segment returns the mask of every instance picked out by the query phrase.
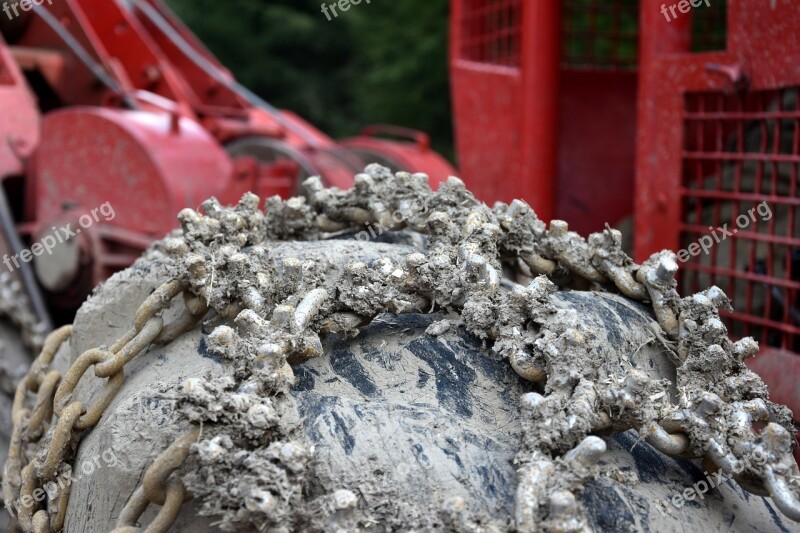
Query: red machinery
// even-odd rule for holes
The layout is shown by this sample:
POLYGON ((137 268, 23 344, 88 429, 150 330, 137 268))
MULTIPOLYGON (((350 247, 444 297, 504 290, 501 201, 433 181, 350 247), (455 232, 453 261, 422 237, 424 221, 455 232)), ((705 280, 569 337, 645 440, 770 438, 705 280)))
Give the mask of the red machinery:
POLYGON ((800 358, 789 352, 800 352, 800 229, 798 179, 800 168, 800 41, 796 29, 800 19, 800 5, 791 0, 763 3, 740 0, 727 1, 727 19, 722 21, 727 39, 710 52, 692 53, 691 18, 679 18, 665 25, 655 1, 642 3, 642 19, 635 214, 636 256, 640 259, 659 249, 683 249, 725 223, 735 235, 683 264, 681 283, 687 293, 702 285, 717 284, 733 298, 736 312, 726 314, 732 336, 753 336, 762 344, 762 353, 749 363, 770 385, 771 397, 790 406, 800 418, 800 358), (761 203, 767 206, 751 218, 746 214, 761 203))
POLYGON ((451 20, 451 73, 459 166, 466 183, 486 201, 525 198, 545 221, 554 218, 569 220, 573 229, 585 235, 608 222, 614 224, 631 213, 633 200, 636 84, 635 57, 630 53, 631 36, 623 30, 625 17, 636 26, 635 2, 564 2, 557 0, 453 0, 451 20), (597 18, 612 18, 608 35, 598 35, 597 18), (602 38, 611 46, 599 48, 594 42, 602 38))
POLYGON ((774 400, 788 405, 800 416, 800 295, 800 227, 798 181, 800 165, 800 6, 796 1, 698 0, 679 6, 674 17, 661 11, 679 3, 656 0, 452 0, 451 70, 459 163, 465 181, 487 201, 508 200, 520 191, 543 218, 569 219, 572 229, 585 235, 634 214, 635 258, 640 261, 659 249, 683 250, 725 223, 737 232, 681 265, 683 294, 716 283, 732 298, 737 312, 725 314, 732 337, 755 336, 763 352, 749 363, 767 380, 774 400), (770 207, 772 218, 757 216, 741 228, 739 217, 764 202, 770 207))
POLYGON ((245 89, 158 0, 41 0, 12 5, 15 16, 0 13, 0 179, 3 183, 0 207, 5 242, 0 243, 0 254, 20 254, 24 244, 17 234, 35 244, 69 223, 76 234, 54 254, 43 254, 11 271, 26 288, 41 319, 47 315, 31 266, 50 306, 74 309, 96 284, 133 261, 150 242, 174 228, 178 210, 196 206, 213 195, 225 203, 235 203, 244 192, 253 191, 261 196, 293 194, 304 177, 319 174, 329 184, 347 188, 366 161, 383 161, 399 169, 429 173, 433 181, 444 179, 455 171, 430 148, 425 134, 375 126, 361 137, 339 144, 294 114, 273 108, 245 89), (97 208, 108 203, 114 210, 113 218, 97 216, 97 208), (413 142, 385 140, 377 135, 400 133, 413 142))

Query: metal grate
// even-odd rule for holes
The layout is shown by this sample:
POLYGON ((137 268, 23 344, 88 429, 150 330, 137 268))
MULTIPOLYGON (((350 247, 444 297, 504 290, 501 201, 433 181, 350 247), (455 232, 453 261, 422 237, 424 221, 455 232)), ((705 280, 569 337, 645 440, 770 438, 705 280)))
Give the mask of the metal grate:
POLYGON ((709 0, 707 6, 704 2, 698 7, 692 9, 691 52, 719 51, 726 49, 727 26, 727 0, 709 0))
POLYGON ((522 0, 465 0, 463 7, 462 24, 462 40, 460 47, 461 58, 466 60, 503 66, 518 67, 520 63, 521 35, 521 10, 522 0))
POLYGON ((732 336, 736 338, 750 335, 767 345, 800 351, 800 229, 798 182, 800 162, 800 108, 798 104, 799 86, 773 90, 732 94, 710 93, 692 93, 685 96, 686 112, 684 126, 681 241, 686 259, 693 243, 714 241, 703 249, 693 248, 697 254, 682 265, 681 282, 683 293, 693 293, 710 284, 718 285, 732 298, 735 312, 724 313, 732 336), (718 228, 726 229, 731 235, 724 235, 718 228))
POLYGON ((632 69, 637 67, 639 9, 638 0, 570 0, 564 3, 563 14, 563 64, 572 67, 632 69))

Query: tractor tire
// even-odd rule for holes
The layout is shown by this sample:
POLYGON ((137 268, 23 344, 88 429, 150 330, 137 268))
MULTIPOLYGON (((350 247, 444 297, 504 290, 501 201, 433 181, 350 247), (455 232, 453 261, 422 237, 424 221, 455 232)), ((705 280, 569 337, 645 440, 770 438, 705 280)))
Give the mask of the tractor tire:
MULTIPOLYGON (((313 446, 313 460, 302 485, 305 501, 341 491, 357 500, 316 516, 300 509, 294 515, 278 517, 276 524, 231 524, 200 514, 204 503, 196 498, 185 504, 170 531, 198 533, 223 530, 316 531, 350 530, 355 522, 363 531, 514 531, 515 457, 522 432, 518 410, 520 396, 535 389, 454 320, 449 325, 442 314, 381 315, 353 339, 332 335, 323 340, 324 356, 293 366, 297 383, 291 391, 293 407, 285 414, 313 446), (469 515, 464 521, 452 518, 458 513, 469 515)), ((153 346, 126 366, 124 385, 96 427, 83 436, 73 463, 73 478, 65 526, 67 532, 110 531, 118 516, 154 458, 190 426, 177 410, 172 392, 181 389, 188 378, 234 375, 229 361, 208 352, 208 335, 213 328, 206 322, 164 347, 153 346), (96 459, 114 455, 113 465, 96 459)), ((643 441, 632 431, 604 438, 609 448, 602 460, 604 475, 586 484, 580 498, 594 531, 786 531, 794 527, 775 511, 770 500, 748 494, 730 479, 679 509, 669 501, 705 477, 699 463, 666 457, 643 441)), ((77 314, 70 343, 62 346, 53 364, 63 372, 84 350, 112 343, 127 329, 139 304, 168 277, 162 253, 153 249, 135 264, 100 286, 77 314)), ((557 305, 580 312, 607 341, 609 358, 636 352, 631 364, 651 375, 674 378, 659 349, 641 341, 651 336, 652 315, 644 306, 606 292, 557 292, 557 305)), ((309 259, 338 256, 346 260, 405 255, 410 249, 402 245, 348 241, 271 244, 271 255, 309 259)), ((75 398, 95 398, 105 381, 86 376, 74 391, 75 398)), ((152 504, 139 520, 143 528, 152 522, 159 508, 152 504)), ((164 312, 166 322, 180 312, 178 304, 164 312)), ((185 476, 191 461, 176 473, 185 476)))

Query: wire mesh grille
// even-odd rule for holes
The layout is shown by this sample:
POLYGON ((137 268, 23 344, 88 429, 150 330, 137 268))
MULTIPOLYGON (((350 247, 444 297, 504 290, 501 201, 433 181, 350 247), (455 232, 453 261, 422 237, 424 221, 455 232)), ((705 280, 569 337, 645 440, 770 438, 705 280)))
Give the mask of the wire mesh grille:
POLYGON ((563 65, 577 67, 632 69, 637 68, 637 57, 639 11, 638 0, 570 0, 565 2, 562 14, 563 20, 563 65))
POLYGON ((462 41, 460 45, 460 55, 462 59, 478 62, 505 66, 518 67, 520 63, 521 35, 521 10, 522 0, 464 0, 462 15, 462 41))
POLYGON ((798 182, 800 159, 800 108, 798 104, 799 86, 734 94, 694 93, 685 96, 684 148, 683 155, 681 244, 683 248, 681 286, 686 295, 714 283, 733 299, 735 312, 725 314, 732 337, 752 336, 764 344, 800 352, 800 228, 798 182))

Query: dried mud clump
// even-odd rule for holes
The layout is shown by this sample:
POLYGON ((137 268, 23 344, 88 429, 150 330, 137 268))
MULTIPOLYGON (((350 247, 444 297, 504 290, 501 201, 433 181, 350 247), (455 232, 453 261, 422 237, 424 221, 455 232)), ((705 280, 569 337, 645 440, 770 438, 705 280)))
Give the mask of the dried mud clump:
MULTIPOLYGON (((189 381, 178 395, 181 412, 190 420, 204 424, 203 439, 194 446, 186 486, 202 504, 202 513, 221 516, 226 530, 270 524, 286 530, 314 513, 303 499, 306 468, 313 452, 283 416, 293 408, 287 391, 294 381, 291 365, 323 354, 321 337, 330 333, 355 334, 380 313, 426 313, 441 310, 459 314, 467 330, 505 358, 520 376, 542 385, 544 394, 530 393, 520 398, 524 434, 517 460, 516 528, 521 531, 583 531, 588 526, 576 494, 597 474, 596 463, 606 446, 594 433, 612 433, 632 428, 659 450, 678 457, 708 457, 729 474, 731 462, 758 448, 770 460, 736 479, 771 495, 782 512, 800 521, 798 470, 791 458, 791 413, 769 401, 765 385, 741 362, 758 348, 751 338, 731 343, 717 311, 730 305, 724 293, 716 287, 683 299, 676 293, 674 253, 663 251, 638 266, 621 250, 621 234, 612 228, 582 239, 562 221, 552 221, 549 228, 520 200, 490 208, 476 200, 459 179, 451 178, 433 192, 423 174, 396 173, 374 164, 356 177, 353 190, 326 189, 316 177, 305 181, 306 198, 267 198, 265 214, 259 211, 259 199, 250 193, 234 208, 223 208, 213 199, 202 204, 204 214, 185 209, 180 215, 182 231, 167 242, 173 273, 216 313, 215 329, 208 337, 208 350, 233 364, 232 377, 189 381), (617 293, 652 306, 658 325, 651 341, 667 349, 675 366, 677 383, 652 378, 617 361, 610 361, 577 312, 556 303, 553 295, 562 290, 589 290, 617 293), (273 258, 274 241, 304 241, 363 231, 365 226, 423 234, 423 247, 402 257, 385 257, 369 262, 324 258, 305 260, 273 258), (759 435, 751 429, 754 421, 768 423, 759 435)), ((453 501, 438 513, 450 527, 465 531, 488 531, 464 512, 463 502, 453 501)), ((347 523, 357 504, 346 491, 329 495, 337 511, 327 519, 347 523)))
POLYGON ((302 489, 312 450, 293 442, 272 441, 263 446, 252 448, 237 445, 231 435, 222 434, 194 445, 190 465, 183 479, 190 492, 203 503, 199 511, 204 515, 220 517, 220 528, 225 531, 238 531, 258 525, 262 528, 295 527, 297 522, 297 511, 303 504, 302 489))

